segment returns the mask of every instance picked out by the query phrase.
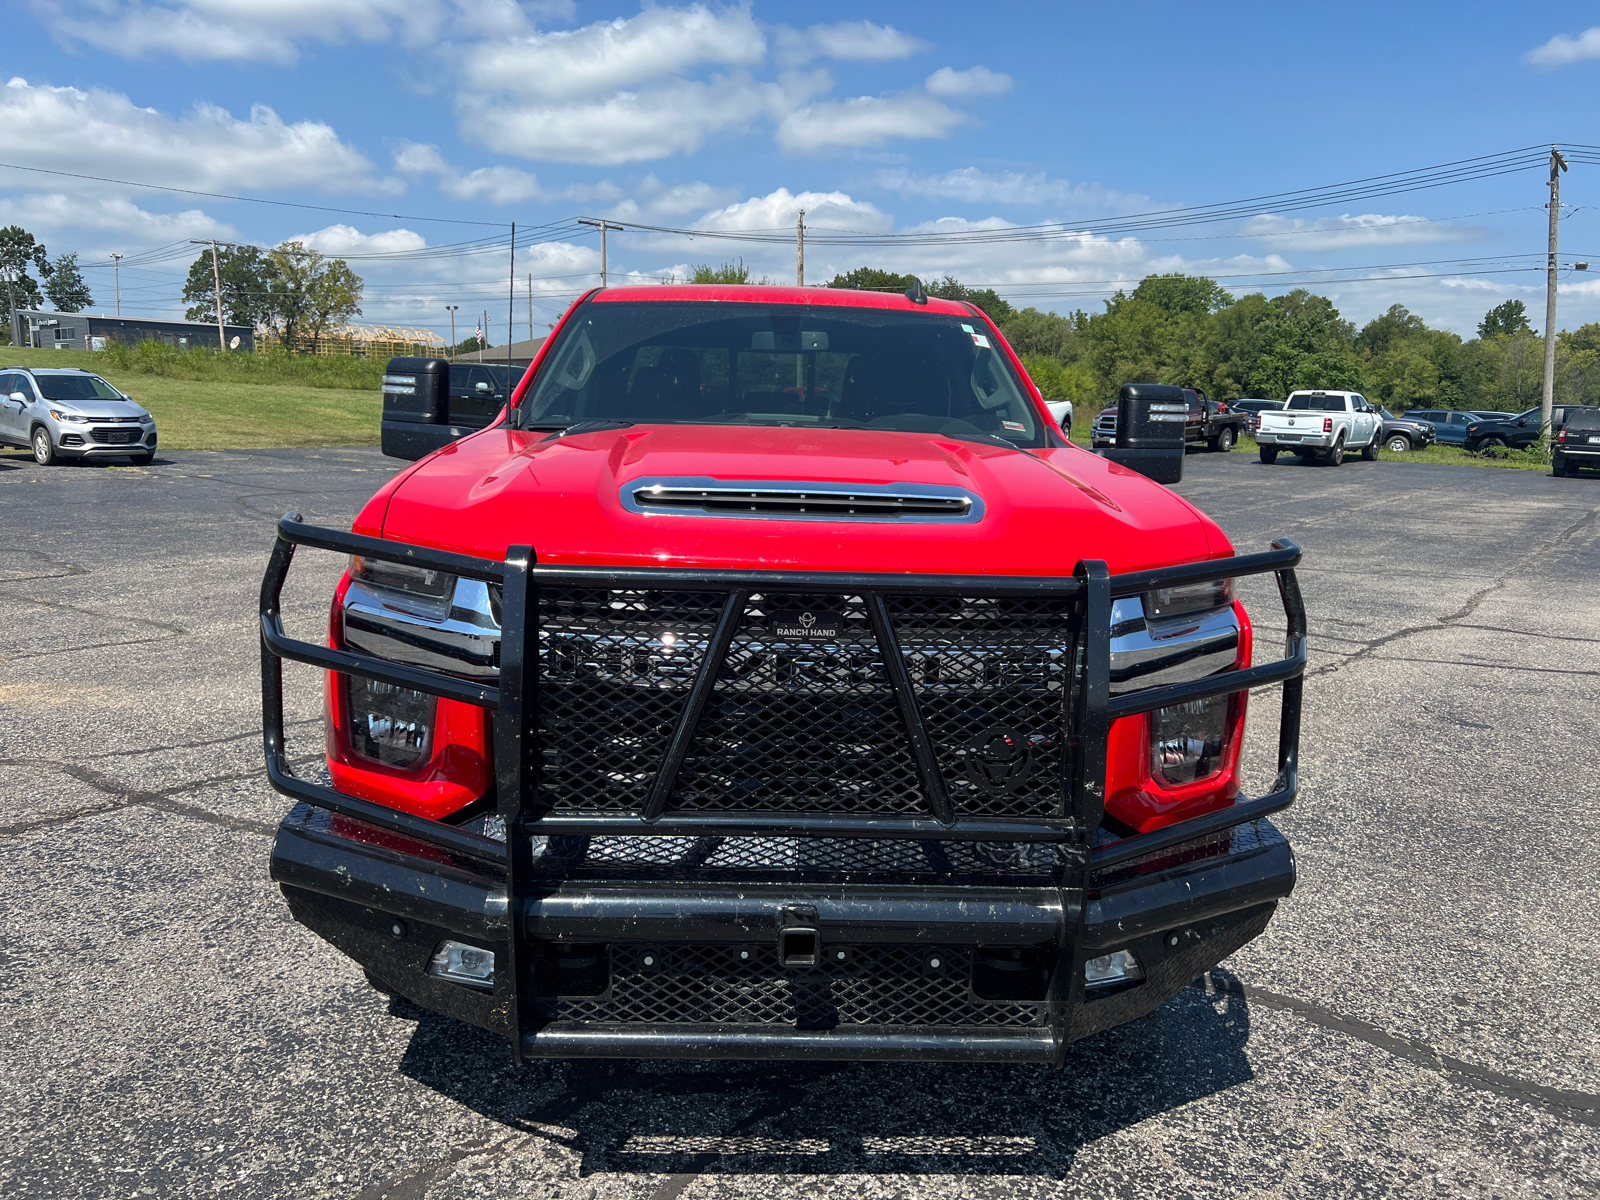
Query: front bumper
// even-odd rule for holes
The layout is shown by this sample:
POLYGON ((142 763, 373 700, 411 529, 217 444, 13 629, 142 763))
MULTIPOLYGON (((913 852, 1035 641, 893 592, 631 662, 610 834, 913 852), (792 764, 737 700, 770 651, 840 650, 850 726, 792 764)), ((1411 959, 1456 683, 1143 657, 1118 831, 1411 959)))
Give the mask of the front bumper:
POLYGON ((154 452, 159 441, 155 427, 129 424, 106 427, 64 424, 50 425, 50 432, 58 453, 66 457, 120 457, 154 452), (125 439, 112 442, 111 438, 125 439))
POLYGON ((1294 571, 1299 547, 1111 576, 1103 562, 1083 561, 1072 576, 1022 579, 546 566, 515 546, 500 563, 304 525, 286 515, 261 590, 263 718, 268 779, 299 803, 280 831, 271 868, 298 919, 363 964, 379 987, 508 1036, 516 1056, 806 1057, 1062 1062, 1068 1042, 1145 1012, 1260 931, 1293 882, 1293 856, 1264 819, 1295 801, 1307 622, 1294 571), (286 760, 282 658, 492 710, 495 812, 475 811, 469 825, 443 824, 297 778, 286 760), (501 619, 499 672, 492 684, 287 637, 278 605, 296 545, 401 562, 499 586, 501 619), (1104 828, 1108 746, 1112 721, 1282 684, 1277 773, 1270 793, 1120 839, 1104 828), (1276 578, 1288 628, 1282 660, 1206 671, 1206 645, 1191 640, 1138 666, 1178 672, 1132 691, 1111 654, 1134 599, 1162 589, 1271 572, 1276 578), (591 596, 649 594, 648 621, 679 610, 660 597, 686 592, 711 632, 689 666, 660 737, 636 740, 648 771, 617 755, 615 731, 642 709, 615 681, 641 679, 637 653, 620 662, 574 645, 574 613, 585 604, 599 614, 588 630, 612 630, 619 607, 591 596), (861 650, 841 683, 810 656, 803 676, 747 641, 753 596, 817 596, 861 612, 825 636, 861 650), (961 696, 1011 705, 1027 755, 1001 756, 988 728, 953 765, 945 747, 975 719, 938 690, 953 683, 961 696), (929 637, 960 620, 966 677, 908 667, 929 637), (458 962, 495 958, 484 990, 429 973, 448 939, 458 962), (1143 970, 1105 991, 1089 988, 1087 964, 1128 950, 1143 970), (851 707, 767 703, 779 683, 826 697, 857 696, 851 707), (841 711, 852 720, 840 758, 826 758, 841 711), (1045 658, 990 653, 1046 639, 1045 658), (761 735, 774 749, 759 763, 745 740, 761 735))
MULTIPOLYGON (((518 908, 519 954, 533 956, 536 1021, 520 1033, 523 1057, 797 1058, 1061 1063, 1067 1043, 1145 1014, 1261 932, 1296 880, 1293 851, 1271 823, 1263 819, 1095 876, 1081 895, 1039 879, 977 878, 931 872, 861 882, 743 877, 687 866, 671 881, 562 860, 549 866, 518 908), (1085 992, 1079 983, 1085 960, 1128 949, 1143 967, 1143 980, 1085 992), (779 950, 786 926, 798 919, 817 932, 816 964, 782 965, 779 950), (575 951, 600 965, 575 973, 562 968, 575 951), (996 971, 1010 963, 1027 964, 1015 981, 996 971)), ((432 1010, 513 1037, 512 988, 501 970, 491 992, 428 975, 428 962, 446 938, 495 951, 497 964, 507 963, 513 916, 504 874, 387 831, 300 804, 279 827, 270 867, 297 919, 361 964, 374 984, 432 1010)), ((600 858, 627 858, 619 843, 649 839, 617 839, 600 858)))

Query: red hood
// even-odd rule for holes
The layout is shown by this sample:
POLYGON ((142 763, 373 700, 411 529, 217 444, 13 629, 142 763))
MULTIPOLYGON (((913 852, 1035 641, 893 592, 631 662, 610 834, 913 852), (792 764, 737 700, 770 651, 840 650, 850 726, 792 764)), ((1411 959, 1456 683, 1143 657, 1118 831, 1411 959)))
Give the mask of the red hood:
POLYGON ((881 431, 639 425, 548 440, 549 434, 495 428, 447 446, 404 477, 389 494, 383 537, 498 559, 514 544, 532 544, 542 563, 965 574, 1053 575, 1070 573, 1081 558, 1105 559, 1114 573, 1207 558, 1231 552, 1215 527, 1182 499, 1144 477, 1076 448, 1026 452, 929 435, 881 431), (717 516, 630 512, 618 496, 625 482, 652 476, 708 477, 720 480, 955 485, 976 493, 983 500, 983 518, 970 524, 916 524, 885 521, 746 520, 717 516))

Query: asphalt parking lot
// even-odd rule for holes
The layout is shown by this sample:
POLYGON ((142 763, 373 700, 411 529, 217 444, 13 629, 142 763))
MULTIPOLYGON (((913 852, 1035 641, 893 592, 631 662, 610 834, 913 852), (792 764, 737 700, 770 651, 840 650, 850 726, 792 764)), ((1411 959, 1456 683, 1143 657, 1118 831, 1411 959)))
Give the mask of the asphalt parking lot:
MULTIPOLYGON (((276 516, 293 507, 319 523, 344 523, 396 466, 373 450, 164 453, 151 468, 40 468, 18 452, 0 457, 0 1045, 0 1194, 11 1196, 641 1197, 804 1196, 1590 1196, 1600 1189, 1600 820, 1593 745, 1600 708, 1600 478, 1359 461, 1332 468, 1195 453, 1180 490, 1216 518, 1243 551, 1285 534, 1301 542, 1313 648, 1303 740, 1304 799, 1280 821, 1299 853, 1301 881, 1264 936, 1146 1019, 1078 1044, 1065 1071, 1015 1067, 577 1062, 514 1068, 504 1042, 372 992, 356 966, 292 921, 266 872, 270 835, 287 806, 261 779, 255 597, 276 516)), ((324 620, 333 560, 298 566, 291 599, 306 632, 324 620)), ((292 674, 295 753, 313 759, 320 739, 315 677, 292 674)), ((1269 695, 1255 705, 1254 764, 1271 735, 1269 695)), ((1282 628, 1273 600, 1254 592, 1262 637, 1282 628)))

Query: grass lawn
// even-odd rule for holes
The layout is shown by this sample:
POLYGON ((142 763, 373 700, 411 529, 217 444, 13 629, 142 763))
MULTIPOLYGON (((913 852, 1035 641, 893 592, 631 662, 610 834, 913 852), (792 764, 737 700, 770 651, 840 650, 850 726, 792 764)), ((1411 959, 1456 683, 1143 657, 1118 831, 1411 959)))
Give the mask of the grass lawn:
POLYGON ((162 450, 210 450, 279 447, 321 447, 375 445, 379 439, 382 397, 377 388, 341 389, 290 384, 195 381, 115 369, 103 354, 19 349, 0 347, 0 365, 53 366, 81 366, 94 371, 134 398, 155 416, 162 450))

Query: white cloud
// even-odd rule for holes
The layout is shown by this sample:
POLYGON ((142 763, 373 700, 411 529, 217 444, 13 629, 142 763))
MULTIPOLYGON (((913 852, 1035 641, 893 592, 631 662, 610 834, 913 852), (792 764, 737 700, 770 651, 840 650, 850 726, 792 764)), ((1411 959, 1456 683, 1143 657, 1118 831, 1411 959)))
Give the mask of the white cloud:
POLYGON ((808 226, 841 229, 862 232, 887 232, 893 228, 893 218, 868 202, 855 200, 843 192, 803 192, 793 194, 783 187, 764 196, 752 198, 706 213, 693 224, 695 228, 722 231, 768 230, 793 228, 799 211, 804 209, 808 226))
POLYGON ((1014 172, 990 173, 975 167, 965 167, 934 175, 919 174, 904 168, 885 168, 871 177, 871 185, 904 194, 971 204, 1045 205, 1082 211, 1093 209, 1097 215, 1136 211, 1149 205, 1150 198, 1140 194, 1119 192, 1096 185, 1074 184, 1065 180, 1049 179, 1044 172, 1030 173, 1014 172))
POLYGON ((1000 95, 1011 91, 1014 85, 1010 76, 992 71, 982 66, 976 66, 964 71, 957 71, 949 67, 941 68, 928 77, 924 84, 929 92, 934 95, 947 98, 964 98, 1000 95))
POLYGON ((1480 227, 1405 215, 1368 214, 1331 216, 1308 219, 1287 218, 1273 214, 1263 214, 1244 222, 1244 235, 1260 238, 1268 244, 1284 248, 1307 251, 1355 248, 1364 246, 1414 244, 1477 239, 1486 232, 1480 227))
POLYGON ((622 91, 608 96, 568 103, 528 104, 469 94, 459 100, 462 135, 500 152, 541 159, 605 166, 646 161, 695 152, 712 133, 745 128, 765 113, 782 94, 774 85, 759 84, 747 77, 719 77, 709 82, 680 80, 643 91, 622 91))
POLYGON ((447 161, 435 146, 402 141, 393 153, 394 169, 407 176, 434 176, 442 192, 451 198, 463 200, 484 200, 497 205, 549 199, 549 195, 535 175, 507 166, 493 166, 462 172, 447 161))
POLYGON ((868 21, 811 26, 803 30, 782 27, 775 31, 777 58, 782 65, 798 65, 819 57, 845 61, 886 61, 903 58, 930 48, 929 44, 889 26, 881 26, 868 21))
POLYGON ((1551 69, 1579 62, 1600 59, 1600 27, 1591 27, 1575 37, 1564 34, 1558 34, 1542 45, 1527 52, 1523 57, 1523 61, 1531 65, 1551 69))
POLYGON ((427 243, 423 236, 407 229, 399 229, 370 234, 364 234, 348 224, 337 223, 314 232, 294 235, 283 241, 297 241, 307 248, 332 256, 354 256, 380 254, 390 254, 423 249, 427 243))
POLYGON ((532 97, 569 102, 581 97, 596 97, 681 75, 700 66, 747 67, 759 64, 766 55, 766 39, 746 8, 714 11, 698 3, 684 9, 648 8, 634 17, 599 22, 571 31, 532 33, 503 44, 476 44, 459 55, 459 68, 469 91, 532 97))
POLYGON ((48 241, 56 232, 74 231, 81 235, 85 232, 122 235, 115 248, 121 250, 134 246, 146 246, 189 238, 237 238, 236 229, 196 208, 174 213, 153 213, 122 197, 87 197, 56 192, 27 194, 6 199, 6 220, 26 227, 48 241))
MULTIPOLYGON (((15 77, 0 92, 0 128, 4 128, 7 154, 39 167, 84 173, 87 165, 96 174, 206 191, 261 190, 313 187, 328 191, 395 191, 397 182, 377 178, 372 163, 326 123, 310 120, 287 124, 268 106, 255 105, 246 121, 215 105, 199 104, 177 120, 155 109, 135 106, 124 93, 33 85, 15 77)), ((72 184, 52 184, 78 191, 72 184)))
POLYGON ((729 203, 738 194, 733 189, 721 188, 700 181, 671 185, 665 184, 650 174, 633 186, 631 195, 617 203, 603 215, 619 220, 650 223, 676 219, 729 203))
POLYGON ((967 122, 970 118, 922 92, 910 91, 890 97, 865 96, 841 101, 825 101, 804 106, 786 115, 778 125, 777 140, 780 147, 793 153, 816 155, 839 150, 877 147, 894 138, 927 139, 947 136, 953 128, 967 122))
MULTIPOLYGON (((133 59, 169 53, 187 61, 231 60, 291 64, 297 60, 300 43, 385 42, 395 40, 414 46, 432 45, 444 36, 501 37, 529 29, 527 14, 514 0, 280 0, 173 0, 166 4, 129 0, 32 0, 33 11, 58 39, 133 59)), ((538 12, 571 18, 572 0, 527 6, 538 12)))

